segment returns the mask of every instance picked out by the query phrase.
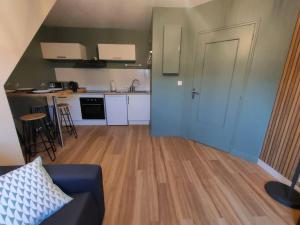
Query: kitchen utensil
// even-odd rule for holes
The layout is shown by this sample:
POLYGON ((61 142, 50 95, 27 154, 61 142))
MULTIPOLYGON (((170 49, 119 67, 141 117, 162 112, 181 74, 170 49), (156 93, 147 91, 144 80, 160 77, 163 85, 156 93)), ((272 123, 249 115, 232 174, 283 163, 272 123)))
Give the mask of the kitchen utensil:
POLYGON ((110 90, 111 92, 115 92, 116 90, 116 84, 114 80, 111 80, 110 83, 110 90))

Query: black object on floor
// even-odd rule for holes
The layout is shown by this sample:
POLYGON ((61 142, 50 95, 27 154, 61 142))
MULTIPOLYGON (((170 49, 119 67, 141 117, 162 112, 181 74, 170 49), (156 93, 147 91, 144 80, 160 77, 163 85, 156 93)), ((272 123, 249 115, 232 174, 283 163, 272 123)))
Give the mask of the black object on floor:
POLYGON ((291 191, 291 187, 282 183, 275 181, 271 181, 265 184, 265 188, 267 192, 272 198, 285 205, 291 208, 300 209, 300 193, 299 193, 293 189, 291 191))
POLYGON ((291 208, 298 209, 300 209, 300 193, 295 190, 295 186, 298 181, 299 176, 300 172, 300 160, 294 174, 292 181, 291 186, 286 185, 282 183, 275 181, 271 181, 266 183, 265 185, 265 189, 270 196, 274 199, 282 204, 291 208))

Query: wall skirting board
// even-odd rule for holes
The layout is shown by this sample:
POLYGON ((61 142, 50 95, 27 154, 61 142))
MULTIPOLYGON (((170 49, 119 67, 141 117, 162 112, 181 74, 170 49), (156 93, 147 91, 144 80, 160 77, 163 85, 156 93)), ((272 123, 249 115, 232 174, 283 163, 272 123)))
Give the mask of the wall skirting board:
MULTIPOLYGON (((258 166, 259 166, 267 173, 273 177, 280 182, 285 183, 283 184, 291 185, 291 181, 275 170, 270 166, 263 161, 259 159, 257 162, 258 166)), ((300 187, 298 186, 296 186, 296 190, 300 192, 300 187)))
POLYGON ((95 125, 107 125, 107 124, 106 120, 75 120, 73 121, 74 125, 82 126, 95 125))

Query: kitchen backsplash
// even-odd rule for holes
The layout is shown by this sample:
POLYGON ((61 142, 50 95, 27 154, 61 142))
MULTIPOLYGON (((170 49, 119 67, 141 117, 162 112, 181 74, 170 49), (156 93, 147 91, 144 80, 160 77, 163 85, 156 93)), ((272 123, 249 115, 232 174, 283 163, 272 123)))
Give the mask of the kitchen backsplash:
POLYGON ((55 72, 57 81, 75 81, 79 83, 79 87, 85 87, 89 90, 110 90, 110 81, 113 80, 115 81, 117 90, 121 90, 123 91, 127 90, 130 86, 133 79, 137 79, 140 81, 140 85, 135 89, 140 90, 145 90, 150 91, 150 70, 146 69, 89 69, 67 68, 55 68, 55 72))

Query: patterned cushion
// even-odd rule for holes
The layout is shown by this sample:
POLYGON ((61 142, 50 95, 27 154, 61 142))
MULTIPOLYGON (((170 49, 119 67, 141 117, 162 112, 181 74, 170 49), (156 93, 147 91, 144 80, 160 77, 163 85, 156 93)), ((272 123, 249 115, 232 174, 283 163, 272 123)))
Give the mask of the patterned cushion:
POLYGON ((0 177, 0 224, 11 225, 22 225, 20 224, 33 225, 40 224, 43 220, 50 216, 66 204, 72 200, 72 198, 63 193, 54 183, 42 165, 42 159, 39 157, 32 162, 6 174, 0 177))

